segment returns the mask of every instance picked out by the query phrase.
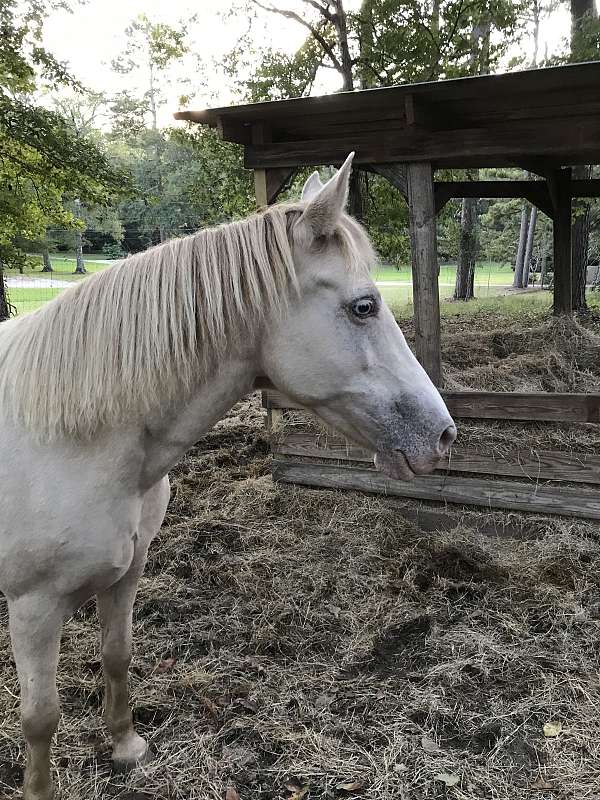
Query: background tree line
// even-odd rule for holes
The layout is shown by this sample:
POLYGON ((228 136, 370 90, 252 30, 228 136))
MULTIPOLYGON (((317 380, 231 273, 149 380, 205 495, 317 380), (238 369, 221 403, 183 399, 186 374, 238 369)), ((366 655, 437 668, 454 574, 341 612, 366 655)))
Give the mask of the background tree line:
MULTIPOLYGON (((83 270, 84 249, 119 256, 202 227, 244 215, 254 204, 250 175, 244 170, 240 149, 220 141, 214 132, 198 128, 161 128, 158 122, 174 67, 189 50, 189 33, 194 17, 171 26, 140 15, 126 30, 127 45, 112 69, 124 76, 137 75, 142 90, 126 89, 112 96, 91 93, 41 46, 43 24, 53 0, 2 0, 0 9, 0 268, 25 268, 28 253, 41 253, 46 271, 52 269, 52 253, 63 249, 76 252, 76 269, 83 270), (41 91, 54 99, 51 109, 39 102, 41 91)), ((306 33, 303 44, 292 55, 274 47, 256 48, 250 29, 219 68, 243 102, 306 96, 324 70, 333 71, 342 91, 396 84, 491 73, 503 65, 522 68, 598 58, 600 38, 594 0, 363 0, 357 10, 348 10, 342 0, 290 0, 289 4, 267 0, 234 0, 224 15, 243 15, 255 26, 268 15, 290 19, 306 33), (539 54, 539 24, 561 4, 571 10, 572 30, 559 54, 539 54)), ((458 263, 455 296, 465 300, 473 295, 475 261, 479 259, 514 263, 516 285, 527 285, 535 248, 538 268, 550 252, 550 224, 520 200, 450 201, 439 220, 440 256, 458 263)), ((398 191, 380 176, 356 171, 351 186, 351 211, 365 222, 384 260, 398 265, 409 260, 406 204, 398 191)), ((582 275, 590 251, 600 251, 594 206, 578 202, 574 224, 575 255, 582 275)), ((480 177, 522 177, 518 170, 482 171, 480 177)), ((475 171, 447 171, 443 177, 461 180, 479 177, 475 171)), ((10 311, 4 292, 0 293, 0 318, 10 311)), ((579 168, 578 178, 589 174, 589 168, 579 168)), ((581 286, 580 308, 585 306, 585 294, 581 286)), ((183 93, 193 88, 177 82, 183 93)))

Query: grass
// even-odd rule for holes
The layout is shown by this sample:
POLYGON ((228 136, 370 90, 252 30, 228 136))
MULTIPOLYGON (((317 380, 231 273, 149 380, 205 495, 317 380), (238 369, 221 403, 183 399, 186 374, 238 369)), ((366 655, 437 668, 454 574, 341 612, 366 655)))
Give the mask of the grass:
MULTIPOLYGON (((19 314, 26 314, 45 304, 63 291, 65 287, 52 285, 56 282, 65 283, 74 283, 83 279, 85 275, 74 274, 75 266, 75 259, 67 257, 63 258, 52 258, 53 273, 45 273, 41 272, 42 262, 40 257, 33 268, 24 270, 22 274, 15 270, 5 270, 6 277, 18 280, 22 279, 26 280, 33 279, 40 282, 39 286, 31 287, 9 286, 9 299, 19 314)), ((101 254, 85 255, 84 262, 88 274, 92 274, 107 268, 108 264, 97 262, 103 258, 101 254)))
MULTIPOLYGON (((29 277, 51 281, 54 279, 80 281, 83 276, 74 274, 76 264, 74 256, 56 257, 51 258, 53 269, 53 273, 46 273, 42 272, 42 262, 41 257, 34 256, 35 263, 32 268, 24 270, 23 275, 29 277)), ((101 254, 86 254, 84 257, 84 264, 88 274, 106 269, 109 265, 105 263, 99 263, 105 260, 101 254)), ((15 270, 7 270, 6 274, 10 276, 22 274, 15 270)))
POLYGON ((48 287, 32 288, 11 287, 9 290, 9 298, 11 303, 17 310, 18 315, 26 314, 40 307, 58 295, 64 289, 48 287))
MULTIPOLYGON (((509 264, 502 264, 495 262, 479 262, 476 267, 475 276, 475 285, 480 287, 491 286, 503 286, 512 285, 513 277, 513 272, 509 264)), ((400 269, 387 265, 381 265, 375 272, 375 280, 380 281, 388 281, 411 282, 411 271, 409 265, 401 265, 400 269)), ((441 264, 439 282, 444 288, 454 287, 456 268, 456 264, 441 264)))
MULTIPOLYGON (((53 281, 68 282, 76 282, 85 276, 74 275, 75 259, 56 258, 52 259, 54 269, 53 273, 41 273, 41 257, 36 268, 24 271, 24 277, 48 282, 48 288, 44 287, 10 290, 11 302, 16 306, 18 313, 26 313, 40 306, 58 294, 62 289, 52 286, 53 281)), ((399 270, 389 266, 382 266, 374 273, 375 281, 394 282, 407 285, 387 286, 380 286, 380 292, 398 316, 405 317, 412 313, 412 289, 410 268, 405 265, 399 270)), ((492 298, 504 292, 504 288, 512 283, 512 271, 509 266, 490 262, 484 262, 477 266, 475 282, 478 298, 492 298)), ((440 296, 442 300, 451 296, 455 277, 455 265, 442 265, 440 272, 440 296)), ((105 269, 108 265, 96 261, 102 258, 101 254, 93 254, 85 257, 86 268, 89 274, 105 269)), ((16 271, 7 270, 7 277, 19 276, 16 271)), ((444 304, 443 313, 452 313, 450 308, 444 304)))
MULTIPOLYGON (((410 270, 406 265, 399 270, 389 266, 384 266, 375 271, 375 280, 379 282, 396 282, 404 285, 380 285, 379 288, 386 301, 398 315, 405 316, 412 311, 412 305, 413 295, 410 270)), ((475 293, 478 298, 492 298, 505 293, 508 287, 512 286, 513 274, 510 265, 491 262, 483 262, 477 265, 475 275, 475 293)), ((440 289, 440 298, 443 302, 452 296, 455 281, 456 265, 442 265, 440 269, 439 283, 440 289)))

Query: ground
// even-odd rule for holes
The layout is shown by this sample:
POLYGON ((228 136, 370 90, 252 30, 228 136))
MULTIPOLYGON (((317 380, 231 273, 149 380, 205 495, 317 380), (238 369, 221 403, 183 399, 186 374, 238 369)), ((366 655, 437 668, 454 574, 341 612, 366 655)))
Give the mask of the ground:
MULTIPOLYGON (((65 627, 59 683, 63 707, 54 763, 62 800, 117 798, 121 800, 243 800, 361 798, 368 800, 551 800, 599 800, 600 788, 600 526, 578 520, 423 506, 388 498, 272 484, 262 413, 256 396, 241 403, 185 457, 172 474, 173 492, 166 522, 152 550, 135 611, 136 654, 132 671, 133 704, 140 731, 151 739, 157 757, 150 765, 127 776, 111 774, 107 739, 101 720, 102 690, 94 605, 88 603, 65 627)), ((532 307, 506 318, 486 309, 445 320, 444 360, 455 384, 513 386, 525 383, 565 390, 591 386, 600 377, 598 318, 565 328, 532 307)), ((18 686, 10 656, 4 605, 0 606, 0 798, 17 800, 23 759, 17 707, 18 686)), ((598 449, 598 426, 531 426, 530 440, 598 449)), ((488 438, 505 447, 525 433, 492 425, 488 438)), ((475 426, 465 427, 465 437, 487 435, 475 426)))

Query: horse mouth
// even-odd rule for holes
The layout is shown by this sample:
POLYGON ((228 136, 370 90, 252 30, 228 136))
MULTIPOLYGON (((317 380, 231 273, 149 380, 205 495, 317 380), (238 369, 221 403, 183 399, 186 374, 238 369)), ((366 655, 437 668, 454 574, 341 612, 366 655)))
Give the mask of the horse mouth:
POLYGON ((416 474, 404 453, 400 450, 392 451, 379 451, 375 454, 374 461, 375 467, 387 477, 395 480, 412 481, 416 474))

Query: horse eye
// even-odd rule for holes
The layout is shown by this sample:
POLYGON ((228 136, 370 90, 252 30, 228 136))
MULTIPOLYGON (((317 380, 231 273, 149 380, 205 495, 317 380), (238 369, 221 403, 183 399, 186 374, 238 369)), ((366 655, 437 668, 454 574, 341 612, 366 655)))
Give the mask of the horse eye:
POLYGON ((376 311, 377 307, 374 299, 370 297, 365 297, 357 300, 352 303, 351 308, 352 313, 357 317, 362 319, 373 315, 376 311))

